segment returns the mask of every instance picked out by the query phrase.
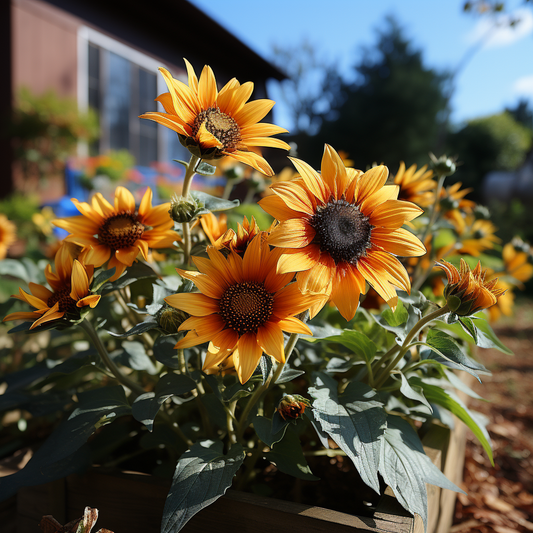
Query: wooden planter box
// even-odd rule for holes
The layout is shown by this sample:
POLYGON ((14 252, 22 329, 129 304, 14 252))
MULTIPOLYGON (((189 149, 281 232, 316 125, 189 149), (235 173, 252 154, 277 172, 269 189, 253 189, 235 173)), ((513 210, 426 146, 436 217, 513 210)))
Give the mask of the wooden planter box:
MULTIPOLYGON (((159 533, 163 508, 170 485, 170 481, 136 473, 106 474, 96 468, 82 477, 74 475, 46 485, 24 488, 12 499, 0 505, 0 521, 2 533, 35 533, 39 531, 38 524, 43 515, 52 515, 62 524, 81 516, 86 506, 98 508, 100 517, 95 528, 105 527, 117 533, 159 533)), ((355 516, 323 508, 289 502, 231 490, 224 496, 195 516, 182 530, 187 533, 203 533, 210 530, 219 533, 251 532, 256 533, 288 532, 295 533, 327 532, 332 533, 343 532, 424 533, 422 522, 419 518, 415 520, 399 505, 389 488, 382 497, 372 518, 355 516)), ((466 427, 458 421, 453 431, 435 425, 423 439, 427 455, 456 485, 462 482, 466 427)), ((455 499, 455 493, 428 485, 428 533, 446 533, 452 523, 455 499)))

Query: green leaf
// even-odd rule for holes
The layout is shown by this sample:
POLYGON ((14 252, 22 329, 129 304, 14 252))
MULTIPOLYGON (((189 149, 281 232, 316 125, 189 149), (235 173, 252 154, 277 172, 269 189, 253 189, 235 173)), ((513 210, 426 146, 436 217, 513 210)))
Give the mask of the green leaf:
POLYGON ((386 309, 382 312, 382 316, 383 316, 390 326, 396 327, 400 326, 405 323, 408 319, 408 313, 404 306, 403 302, 399 298, 397 306, 394 312, 390 309, 386 309))
POLYGON ((464 492, 448 480, 442 473, 431 461, 424 452, 422 444, 418 436, 409 423, 396 416, 388 416, 380 454, 379 471, 386 483, 390 486, 399 502, 408 511, 421 517, 426 528, 427 522, 427 497, 426 482, 457 492, 464 492))
POLYGON ((289 382, 298 377, 306 373, 304 371, 291 368, 287 365, 285 365, 281 373, 276 382, 276 384, 280 384, 289 382))
POLYGON ((433 412, 431 406, 424 396, 421 387, 415 385, 411 385, 406 377, 400 371, 401 383, 400 392, 408 398, 421 403, 429 409, 429 414, 433 412))
POLYGON ((123 341, 122 344, 123 351, 117 355, 111 354, 113 361, 134 370, 141 371, 145 371, 151 375, 156 375, 158 372, 156 368, 147 354, 143 344, 135 341, 123 341))
POLYGON ((302 450, 300 440, 297 434, 293 430, 288 430, 282 440, 273 445, 272 450, 264 455, 270 462, 274 463, 281 472, 291 475, 300 479, 315 481, 321 479, 313 475, 308 465, 302 450))
POLYGON ((103 270, 99 272, 95 277, 92 284, 91 289, 92 292, 99 294, 99 290, 115 273, 117 267, 113 267, 108 270, 103 270))
POLYGON ((175 348, 176 340, 175 336, 160 336, 155 341, 153 351, 155 359, 166 366, 172 369, 180 369, 180 364, 178 354, 175 348))
POLYGON ((478 340, 477 345, 484 348, 493 348, 497 349, 503 353, 509 355, 514 355, 514 352, 508 348, 500 341, 482 313, 478 313, 475 317, 475 325, 478 331, 478 340))
POLYGON ((401 304, 403 311, 399 311, 400 304, 401 300, 399 300, 399 304, 394 314, 388 309, 383 312, 383 314, 371 315, 374 320, 386 330, 396 334, 396 343, 402 344, 409 333, 421 317, 422 313, 420 309, 409 304, 401 304), (391 325, 389 321, 396 323, 405 317, 404 311, 407 311, 408 318, 398 325, 391 325))
POLYGON ((273 367, 272 358, 264 354, 263 354, 259 362, 259 365, 261 372, 263 380, 262 384, 266 384, 265 383, 269 377, 273 367))
POLYGON ((198 191, 194 190, 196 191, 191 191, 191 196, 196 200, 202 204, 204 208, 197 211, 196 214, 197 215, 205 214, 211 212, 215 212, 228 210, 236 207, 240 204, 239 200, 225 200, 208 194, 202 191, 198 191))
POLYGON ((214 175, 216 171, 216 167, 204 161, 200 161, 198 165, 195 170, 195 173, 204 176, 209 176, 214 175))
POLYGON ((144 332, 152 330, 159 327, 158 321, 151 317, 149 317, 144 321, 139 323, 134 326, 129 330, 122 334, 118 334, 108 330, 108 332, 111 336, 119 338, 126 338, 135 335, 139 335, 144 332))
POLYGON ((257 415, 253 420, 253 425, 256 433, 260 440, 268 446, 271 447, 276 443, 280 441, 284 436, 289 423, 287 420, 280 428, 276 427, 277 431, 273 433, 273 421, 269 418, 257 415))
POLYGON ((209 393, 200 395, 200 400, 204 405, 206 409, 209 414, 209 418, 220 428, 225 429, 227 428, 227 412, 221 400, 213 393, 209 393))
POLYGON ((34 454, 26 466, 18 472, 0 479, 0 501, 16 493, 19 488, 26 486, 44 483, 64 477, 65 473, 73 473, 86 465, 78 462, 85 457, 85 453, 76 453, 81 448, 96 429, 120 417, 132 413, 124 393, 124 389, 120 386, 108 386, 86 392, 78 393, 79 403, 68 419, 64 421, 56 428, 45 442, 34 454))
POLYGON ((353 382, 349 383, 344 393, 339 396, 337 392, 337 382, 328 375, 321 373, 316 376, 316 386, 309 389, 309 393, 314 399, 313 406, 313 417, 325 433, 350 457, 364 482, 378 493, 380 489, 377 474, 379 459, 380 440, 386 424, 386 415, 382 403, 378 401, 376 393, 367 385, 360 382, 353 382))
POLYGON ((376 355, 377 347, 365 334, 352 330, 344 330, 341 335, 334 335, 318 339, 321 342, 335 342, 340 344, 349 349, 366 362, 371 363, 376 355))
POLYGON ((472 320, 468 317, 460 317, 459 321, 463 327, 463 328, 472 338, 477 345, 478 342, 478 336, 477 329, 472 320))
POLYGON ((33 281, 23 263, 17 260, 13 259, 5 259, 0 261, 0 275, 13 277, 22 280, 27 284, 32 281, 33 281))
POLYGON ((132 414, 134 418, 145 425, 149 431, 153 430, 154 420, 160 408, 166 400, 173 396, 178 396, 189 392, 195 388, 196 384, 189 376, 171 373, 163 376, 156 385, 154 391, 143 394, 136 398, 132 406, 132 414))
POLYGON ((444 332, 432 329, 430 329, 427 335, 426 344, 434 352, 438 355, 454 363, 467 370, 481 381, 474 371, 489 372, 482 364, 467 356, 451 336, 444 332))
POLYGON ((121 289, 141 279, 154 278, 159 277, 148 264, 141 262, 135 262, 132 266, 127 268, 124 274, 119 278, 113 282, 107 283, 101 288, 101 294, 107 294, 116 290, 121 289))
POLYGON ((461 400, 450 393, 437 386, 431 385, 418 378, 412 378, 414 382, 421 386, 427 399, 431 402, 441 406, 447 409, 455 415, 466 424, 478 439, 489 457, 490 461, 494 465, 491 445, 489 441, 489 437, 484 427, 480 427, 474 419, 468 409, 461 400))
POLYGON ((237 444, 233 445, 227 455, 223 455, 223 443, 219 441, 204 440, 195 444, 181 456, 175 471, 171 488, 166 500, 163 515, 161 533, 177 533, 197 513, 221 497, 231 485, 234 476, 245 458, 245 454, 241 445, 237 444))

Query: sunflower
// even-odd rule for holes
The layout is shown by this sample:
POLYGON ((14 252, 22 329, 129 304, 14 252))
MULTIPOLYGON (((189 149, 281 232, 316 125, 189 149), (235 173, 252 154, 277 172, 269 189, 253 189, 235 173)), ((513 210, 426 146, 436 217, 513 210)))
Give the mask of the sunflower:
POLYGON ((212 245, 223 235, 224 235, 227 230, 227 214, 222 213, 217 216, 210 212, 199 217, 198 218, 200 224, 203 231, 208 238, 212 245))
POLYGON ((461 189, 462 183, 458 182, 448 187, 442 189, 439 207, 443 212, 446 219, 449 220, 459 234, 461 234, 466 230, 465 214, 471 214, 476 206, 476 203, 463 197, 474 190, 471 188, 461 189))
POLYGON ((398 199, 402 200, 412 202, 422 207, 428 207, 433 204, 435 195, 434 191, 436 187, 436 183, 433 179, 433 170, 427 170, 427 165, 417 170, 417 165, 413 164, 406 170, 404 162, 401 160, 399 169, 394 178, 394 183, 400 187, 398 199))
POLYGON ((9 248, 16 240, 16 228, 14 224, 4 215, 0 213, 0 260, 6 257, 9 248))
POLYGON ((528 281, 533 275, 533 266, 531 263, 531 257, 528 245, 518 240, 513 239, 512 243, 507 243, 503 248, 502 256, 504 261, 505 271, 499 275, 508 275, 520 282, 519 286, 523 287, 522 283, 528 281))
MULTIPOLYGON (((406 270, 395 256, 420 256, 426 251, 419 239, 400 226, 422 214, 422 209, 411 203, 397 200, 398 186, 385 184, 388 176, 387 167, 377 166, 366 172, 346 168, 335 150, 326 144, 320 174, 303 161, 292 159, 302 178, 271 186, 275 194, 261 199, 260 206, 281 222, 270 234, 269 243, 283 250, 277 269, 281 273, 298 272, 297 280, 302 292, 326 293, 347 320, 353 318, 358 306, 360 293, 365 293, 367 280, 392 308, 396 306, 397 296, 393 285, 410 292, 410 283, 406 270)), ((321 308, 317 306, 311 309, 312 317, 321 308)))
POLYGON ((477 257, 486 250, 493 249, 495 244, 499 243, 500 239, 495 234, 497 228, 488 220, 479 219, 475 220, 473 215, 467 215, 464 219, 465 226, 467 228, 461 236, 461 246, 456 252, 460 254, 468 254, 477 257))
POLYGON ((486 280, 487 274, 487 270, 482 270, 480 261, 472 271, 467 263, 461 257, 460 268, 459 272, 454 265, 443 260, 437 262, 436 265, 444 270, 448 280, 448 284, 444 291, 444 295, 451 310, 458 315, 465 316, 473 314, 483 309, 487 309, 497 303, 498 299, 505 293, 506 288, 498 284, 498 278, 486 280))
POLYGON ((85 247, 82 257, 85 263, 98 267, 108 261, 108 268, 116 267, 116 271, 111 280, 116 280, 124 271, 127 266, 131 266, 140 254, 147 261, 149 248, 166 248, 172 246, 173 242, 180 239, 177 233, 172 230, 174 223, 168 214, 170 203, 165 203, 152 208, 152 191, 148 187, 137 209, 133 195, 125 187, 118 187, 115 192, 114 207, 99 193, 95 194, 90 204, 72 199, 81 215, 55 220, 53 224, 70 232, 65 240, 85 247))
POLYGON ((5 317, 2 321, 23 320, 33 320, 32 329, 42 324, 66 317, 75 319, 79 318, 80 309, 87 306, 94 308, 98 303, 101 297, 100 295, 93 295, 90 290, 93 277, 94 269, 93 265, 86 265, 74 257, 73 247, 66 242, 59 250, 55 257, 55 273, 49 263, 45 270, 45 276, 52 290, 41 285, 29 282, 30 295, 19 287, 19 294, 12 296, 26 302, 37 310, 30 312, 15 312, 5 317))
POLYGON ((181 141, 193 154, 202 159, 211 159, 220 157, 225 155, 244 163, 267 175, 272 175, 273 171, 265 159, 254 151, 256 146, 273 147, 289 150, 289 144, 270 136, 288 131, 273 124, 258 124, 271 110, 275 102, 267 99, 248 102, 254 87, 252 81, 241 85, 234 77, 219 92, 213 71, 208 65, 203 68, 199 81, 191 64, 185 59, 188 75, 188 86, 175 78, 164 68, 159 68, 170 91, 159 96, 156 100, 163 105, 165 112, 148 112, 139 117, 153 120, 177 132, 181 141))
MULTIPOLYGON (((243 255, 250 242, 258 235, 261 233, 264 239, 265 233, 260 230, 254 217, 251 217, 250 223, 245 215, 244 217, 242 226, 239 222, 237 225, 237 232, 230 228, 216 241, 215 246, 218 249, 228 249, 243 255)), ((274 222, 270 229, 276 224, 274 222)))
POLYGON ((293 274, 280 274, 275 271, 280 255, 280 250, 271 250, 265 240, 258 236, 252 240, 243 256, 231 251, 227 258, 212 246, 207 248, 209 259, 194 257, 193 260, 200 272, 177 270, 183 277, 192 281, 202 293, 180 293, 165 298, 166 303, 191 315, 178 329, 191 331, 175 345, 178 350, 211 341, 203 369, 215 367, 232 355, 235 368, 241 383, 246 383, 257 366, 263 352, 280 362, 285 362, 283 332, 311 334, 309 328, 294 316, 306 311, 320 296, 312 295, 302 295, 296 283, 290 283, 293 278, 293 274))

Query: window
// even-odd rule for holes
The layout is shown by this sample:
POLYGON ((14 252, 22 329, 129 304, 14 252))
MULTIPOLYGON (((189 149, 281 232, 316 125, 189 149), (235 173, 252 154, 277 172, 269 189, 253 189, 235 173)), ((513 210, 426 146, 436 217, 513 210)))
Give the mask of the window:
POLYGON ((101 137, 84 151, 92 155, 110 150, 126 149, 135 157, 137 165, 148 166, 155 161, 186 158, 185 149, 180 145, 175 133, 151 121, 139 119, 138 116, 148 111, 162 110, 161 106, 154 101, 157 95, 168 90, 157 70, 160 64, 153 59, 119 42, 89 28, 82 27, 78 35, 78 101, 81 109, 92 108, 99 114, 101 137))

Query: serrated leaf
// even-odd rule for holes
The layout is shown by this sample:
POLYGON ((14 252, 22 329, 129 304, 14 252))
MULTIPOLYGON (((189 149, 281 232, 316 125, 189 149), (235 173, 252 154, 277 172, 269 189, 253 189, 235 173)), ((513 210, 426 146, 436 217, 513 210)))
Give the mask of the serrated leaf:
POLYGON ((132 414, 135 419, 145 425, 149 431, 153 431, 153 426, 154 420, 160 408, 167 399, 173 396, 178 396, 191 391, 196 387, 196 383, 189 377, 185 375, 177 374, 165 374, 157 383, 153 392, 149 392, 141 395, 134 400, 132 407, 132 414))
POLYGON ((197 215, 205 214, 211 212, 225 211, 226 210, 232 209, 240 205, 239 200, 227 200, 216 197, 208 194, 202 191, 198 191, 194 190, 196 191, 191 191, 191 196, 201 204, 205 207, 197 211, 196 214, 197 215))
POLYGON ((289 430, 285 434, 282 440, 273 445, 272 450, 264 455, 269 461, 275 464, 278 469, 282 472, 300 479, 315 481, 321 479, 313 475, 306 460, 302 450, 300 440, 297 434, 293 431, 289 430))
POLYGON ((241 445, 237 444, 233 445, 227 455, 223 455, 223 442, 204 440, 195 444, 181 456, 175 471, 171 488, 166 500, 162 520, 161 533, 177 533, 197 513, 221 497, 231 485, 233 477, 242 464, 245 454, 241 445))
POLYGON ((466 424, 480 442, 487 454, 492 464, 494 464, 490 440, 485 428, 479 426, 471 415, 469 410, 460 399, 439 387, 429 384, 418 378, 413 378, 414 382, 421 386, 427 399, 431 402, 446 408, 466 424))
POLYGON ((332 342, 339 343, 353 352, 365 361, 371 363, 376 355, 377 347, 365 334, 352 330, 344 330, 342 334, 329 336, 319 339, 319 342, 332 342))
POLYGON ((388 416, 387 421, 387 427, 384 432, 383 441, 380 454, 379 471, 386 483, 390 486, 399 502, 408 511, 421 517, 426 528, 427 522, 427 497, 426 482, 457 492, 463 492, 443 475, 441 471, 434 465, 424 452, 422 444, 417 434, 407 422, 396 416, 388 416))
POLYGON ((0 479, 0 501, 16 493, 19 488, 30 485, 40 484, 64 477, 66 471, 72 473, 86 465, 78 461, 86 455, 76 453, 84 444, 97 427, 110 422, 121 416, 129 414, 131 410, 121 386, 109 386, 78 394, 80 402, 68 419, 62 422, 52 433, 44 443, 34 454, 26 466, 18 472, 0 479))
POLYGON ((315 387, 309 388, 309 393, 314 399, 312 406, 315 420, 320 424, 321 428, 351 459, 365 483, 379 493, 379 481, 377 475, 379 460, 380 440, 386 424, 386 415, 381 402, 377 401, 377 394, 367 385, 360 382, 350 382, 343 394, 339 396, 337 392, 337 382, 327 375, 321 373, 317 375, 315 387))
POLYGON ((257 415, 253 420, 254 429, 260 440, 268 446, 271 447, 276 443, 280 441, 284 436, 289 423, 288 421, 283 421, 284 423, 279 427, 273 428, 273 421, 269 418, 257 415))

